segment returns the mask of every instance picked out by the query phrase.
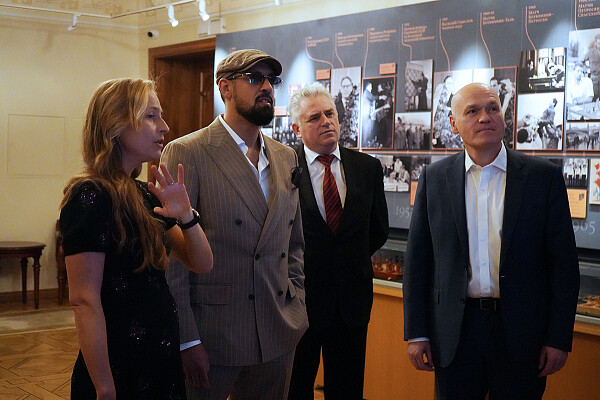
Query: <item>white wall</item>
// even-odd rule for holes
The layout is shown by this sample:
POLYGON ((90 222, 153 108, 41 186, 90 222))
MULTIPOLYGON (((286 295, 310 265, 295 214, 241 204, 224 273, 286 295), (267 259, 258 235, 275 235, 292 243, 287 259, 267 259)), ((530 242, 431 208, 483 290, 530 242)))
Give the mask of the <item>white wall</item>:
MULTIPOLYGON (((57 287, 54 253, 55 240, 54 232, 64 185, 70 176, 81 168, 80 143, 82 123, 90 97, 98 83, 109 78, 133 75, 147 77, 146 68, 140 68, 140 49, 137 31, 131 30, 82 27, 74 32, 67 32, 65 24, 46 23, 18 18, 2 17, 0 21, 0 141, 0 240, 23 240, 44 242, 47 246, 41 260, 40 288, 57 287)), ((0 292, 20 291, 21 286, 20 263, 15 259, 1 259, 0 264, 0 292)), ((30 266, 28 273, 28 288, 33 289, 33 273, 30 266)))

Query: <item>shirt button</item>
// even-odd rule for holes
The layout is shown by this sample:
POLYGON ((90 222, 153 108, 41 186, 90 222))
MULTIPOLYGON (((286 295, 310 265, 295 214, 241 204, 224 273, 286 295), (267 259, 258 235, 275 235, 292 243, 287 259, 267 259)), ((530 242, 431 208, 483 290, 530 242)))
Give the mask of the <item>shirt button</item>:
POLYGON ((290 225, 293 225, 294 221, 293 219, 291 220, 290 221, 290 225))
POLYGON ((282 253, 281 254, 281 258, 285 258, 286 257, 286 253, 284 252, 282 253))
POLYGON ((260 258, 260 253, 259 255, 258 253, 254 256, 255 260, 259 260, 260 258))
POLYGON ((281 290, 279 291, 278 292, 278 296, 282 296, 283 295, 283 291, 281 290))
POLYGON ((235 220, 235 224, 239 226, 240 225, 242 225, 242 220, 238 218, 238 219, 235 220))
POLYGON ((459 300, 461 304, 465 304, 466 302, 467 301, 463 298, 460 298, 459 300))
POLYGON ((249 300, 254 300, 255 296, 252 294, 251 294, 248 296, 249 300))

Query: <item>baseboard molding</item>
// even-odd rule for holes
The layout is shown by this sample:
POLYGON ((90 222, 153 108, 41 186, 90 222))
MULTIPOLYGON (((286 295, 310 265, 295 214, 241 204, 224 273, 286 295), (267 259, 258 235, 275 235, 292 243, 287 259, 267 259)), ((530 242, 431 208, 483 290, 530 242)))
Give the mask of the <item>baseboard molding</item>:
MULTIPOLYGON (((18 291, 16 292, 6 292, 0 293, 0 302, 10 302, 21 301, 22 297, 22 291, 18 291)), ((39 295, 41 299, 58 299, 58 288, 52 288, 48 289, 39 289, 39 295)), ((27 301, 33 301, 34 297, 34 293, 32 289, 31 291, 27 290, 27 301)), ((66 297, 66 301, 68 301, 68 294, 66 297)))

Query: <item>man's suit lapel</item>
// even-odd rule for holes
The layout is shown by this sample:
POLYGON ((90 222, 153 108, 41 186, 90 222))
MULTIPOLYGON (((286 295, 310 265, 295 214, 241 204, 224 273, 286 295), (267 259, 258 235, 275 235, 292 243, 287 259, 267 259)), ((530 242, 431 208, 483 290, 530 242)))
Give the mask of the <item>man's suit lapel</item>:
POLYGON ((344 227, 353 224, 352 216, 360 215, 360 212, 354 212, 352 211, 354 207, 362 207, 362 204, 357 204, 357 200, 356 191, 359 190, 358 179, 359 175, 362 171, 360 169, 362 165, 356 160, 351 160, 353 155, 350 150, 340 147, 340 154, 346 187, 346 193, 343 211, 339 229, 337 230, 338 234, 350 231, 344 227))
POLYGON ((264 240, 268 240, 280 220, 282 211, 287 208, 290 204, 284 204, 286 201, 286 196, 282 196, 282 192, 288 190, 288 186, 286 179, 291 182, 291 171, 281 167, 285 164, 281 160, 282 155, 280 150, 269 144, 265 137, 265 142, 266 154, 269 161, 269 190, 270 196, 266 218, 261 233, 257 247, 261 246, 264 240))
POLYGON ((452 206, 452 211, 461 246, 462 252, 468 260, 469 254, 469 250, 467 226, 466 215, 465 192, 465 158, 464 151, 453 157, 455 158, 452 161, 446 177, 449 192, 447 196, 452 206))
POLYGON ((303 169, 299 186, 300 194, 304 202, 304 206, 302 210, 303 218, 308 218, 311 216, 316 220, 313 222, 322 225, 318 231, 324 232, 328 232, 329 229, 325 221, 321 215, 317 205, 315 195, 311 181, 303 145, 301 145, 297 152, 298 154, 298 160, 299 164, 303 169))
POLYGON ((256 220, 262 225, 265 220, 268 209, 264 195, 257 179, 248 179, 248 175, 254 177, 255 173, 245 156, 240 150, 238 145, 217 118, 209 127, 208 133, 209 137, 209 146, 207 146, 207 152, 215 164, 222 172, 240 196, 256 220))
POLYGON ((519 216, 519 212, 527 180, 527 174, 523 169, 524 164, 517 154, 507 149, 507 166, 504 209, 501 240, 500 268, 502 268, 506 253, 512 239, 519 216))

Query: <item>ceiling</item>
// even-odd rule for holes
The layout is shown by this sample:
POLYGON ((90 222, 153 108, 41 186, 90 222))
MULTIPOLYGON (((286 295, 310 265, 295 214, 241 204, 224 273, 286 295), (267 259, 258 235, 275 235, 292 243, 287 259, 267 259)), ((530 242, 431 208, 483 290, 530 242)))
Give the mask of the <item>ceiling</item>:
MULTIPOLYGON (((63 0, 0 0, 0 16, 11 16, 52 21, 70 21, 73 15, 77 15, 78 23, 85 24, 120 26, 126 28, 143 28, 153 24, 157 20, 164 21, 167 14, 166 8, 170 5, 174 5, 175 15, 178 20, 199 19, 199 2, 195 0, 63 0)), ((276 6, 274 0, 206 0, 206 10, 212 17, 276 6)), ((281 0, 281 3, 289 3, 303 0, 281 0)))

